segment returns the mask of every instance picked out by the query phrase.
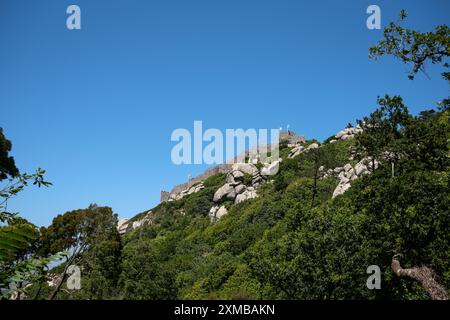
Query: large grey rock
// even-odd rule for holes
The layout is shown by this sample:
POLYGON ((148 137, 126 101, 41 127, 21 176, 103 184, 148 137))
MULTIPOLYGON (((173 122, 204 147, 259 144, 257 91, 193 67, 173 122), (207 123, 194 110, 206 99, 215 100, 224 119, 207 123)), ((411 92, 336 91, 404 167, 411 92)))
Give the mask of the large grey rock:
POLYGON ((218 202, 224 199, 225 198, 232 200, 236 197, 236 195, 234 189, 232 185, 228 183, 226 183, 226 184, 219 188, 215 193, 213 199, 214 202, 218 202))
POLYGON ((344 129, 338 132, 335 136, 335 140, 348 140, 354 138, 355 135, 363 131, 358 125, 357 127, 352 128, 354 127, 344 129))
POLYGON ((228 183, 232 185, 237 185, 238 183, 235 179, 233 175, 230 173, 229 172, 226 176, 226 183, 228 183))
POLYGON ((245 191, 246 189, 246 187, 242 184, 240 184, 235 187, 235 192, 237 195, 245 191))
POLYGON ((244 173, 241 171, 235 170, 237 171, 233 171, 227 174, 226 178, 226 182, 229 183, 233 185, 237 185, 243 181, 244 177, 244 173))
POLYGON ((314 143, 310 144, 307 148, 307 150, 315 149, 319 147, 320 146, 316 143, 314 143))
POLYGON ((350 178, 355 175, 355 169, 354 171, 353 166, 351 169, 345 172, 345 176, 348 178, 350 178))
POLYGON ((119 233, 120 234, 124 234, 126 231, 128 227, 128 219, 119 219, 117 225, 117 229, 119 233))
POLYGON ((216 216, 216 212, 218 211, 219 207, 220 206, 214 205, 210 210, 208 215, 210 218, 212 222, 214 220, 216 216))
POLYGON ((341 184, 345 184, 349 182, 350 180, 350 179, 344 176, 340 181, 341 184))
POLYGON ((247 200, 250 199, 258 197, 258 196, 255 190, 247 189, 242 193, 237 195, 235 200, 235 204, 237 204, 247 200))
POLYGON ((141 227, 146 224, 148 223, 152 223, 153 221, 152 214, 151 216, 152 211, 148 211, 147 214, 145 214, 143 218, 139 219, 140 220, 133 221, 132 226, 132 228, 133 230, 137 228, 141 227))
POLYGON ((347 164, 345 165, 344 166, 344 171, 347 172, 348 172, 352 169, 354 168, 350 165, 352 164, 347 164))
POLYGON ((367 171, 368 171, 368 169, 366 165, 361 161, 355 165, 355 172, 357 176, 361 175, 362 174, 367 171))
POLYGON ((221 219, 220 218, 228 213, 228 211, 225 206, 222 206, 217 210, 215 218, 217 219, 221 219))
POLYGON ((211 208, 208 215, 211 221, 214 222, 216 221, 228 213, 228 211, 225 206, 218 206, 216 205, 211 208))
POLYGON ((339 184, 336 188, 333 193, 332 198, 334 198, 342 194, 346 191, 351 187, 351 184, 349 183, 345 183, 343 184, 339 184))
POLYGON ((279 165, 280 161, 278 160, 270 164, 265 166, 261 169, 261 175, 266 176, 270 176, 275 175, 278 173, 279 169, 279 165))
POLYGON ((244 176, 244 173, 241 171, 234 171, 231 173, 234 179, 237 180, 243 180, 244 176))
POLYGON ((337 174, 341 172, 342 170, 343 172, 343 168, 341 167, 336 167, 335 169, 334 167, 334 171, 333 169, 334 173, 336 173, 337 174))
POLYGON ((240 171, 244 173, 246 173, 253 176, 259 172, 256 166, 252 164, 248 163, 236 163, 232 165, 232 171, 240 171))
POLYGON ((344 130, 342 130, 337 133, 336 132, 335 138, 338 139, 339 139, 343 136, 347 134, 347 132, 344 128, 344 130))

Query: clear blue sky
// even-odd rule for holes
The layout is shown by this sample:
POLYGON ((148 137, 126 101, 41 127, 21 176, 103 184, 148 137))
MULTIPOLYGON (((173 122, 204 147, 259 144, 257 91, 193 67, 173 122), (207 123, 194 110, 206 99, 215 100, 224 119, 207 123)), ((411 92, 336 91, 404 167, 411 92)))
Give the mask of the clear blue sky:
POLYGON ((43 0, 37 1, 1 0, 0 5, 0 125, 13 144, 13 154, 20 170, 30 172, 39 166, 45 168, 54 186, 48 189, 31 188, 9 203, 10 207, 37 225, 47 225, 55 215, 94 203, 111 206, 120 217, 130 217, 157 204, 161 188, 166 189, 185 181, 188 173, 199 174, 205 166, 175 166, 170 160, 171 134, 175 128, 192 128, 194 120, 202 120, 206 128, 276 128, 290 124, 291 128, 309 138, 324 139, 374 109, 377 95, 401 94, 413 113, 434 105, 435 101, 448 94, 448 87, 434 69, 430 69, 431 81, 420 74, 414 82, 407 79, 407 66, 387 57, 378 62, 367 59, 367 48, 381 38, 382 31, 366 29, 366 6, 377 3, 382 9, 382 26, 395 18, 402 7, 409 12, 408 26, 427 31, 439 23, 449 24, 450 0, 417 1, 405 0, 389 1, 185 0, 134 1, 130 0, 43 0), (66 30, 66 7, 71 4, 80 5, 82 13, 82 31, 66 30))

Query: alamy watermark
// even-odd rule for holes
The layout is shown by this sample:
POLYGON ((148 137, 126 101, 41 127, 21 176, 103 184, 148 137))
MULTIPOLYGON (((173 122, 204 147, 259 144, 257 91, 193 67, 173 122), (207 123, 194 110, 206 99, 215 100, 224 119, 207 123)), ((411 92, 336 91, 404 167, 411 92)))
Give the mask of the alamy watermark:
POLYGON ((269 164, 279 160, 279 149, 280 129, 258 129, 251 128, 246 130, 242 129, 226 129, 225 132, 215 128, 210 128, 204 131, 202 121, 194 121, 193 132, 185 128, 179 128, 173 131, 171 135, 171 141, 178 143, 171 149, 171 159, 173 163, 177 165, 186 164, 210 164, 233 163, 255 163, 269 164))
POLYGON ((369 265, 367 269, 367 274, 370 274, 366 282, 366 285, 369 290, 377 289, 381 289, 381 271, 379 266, 377 265, 369 265))
POLYGON ((66 18, 66 25, 67 29, 72 30, 80 30, 81 28, 81 10, 79 6, 77 5, 69 5, 67 8, 66 13, 70 15, 66 18))
POLYGON ((379 6, 377 5, 371 5, 367 7, 366 13, 371 15, 366 19, 366 25, 369 30, 374 30, 374 29, 378 30, 381 29, 381 10, 379 6))
POLYGON ((66 283, 68 289, 71 290, 80 290, 81 288, 81 270, 79 266, 75 265, 70 265, 67 270, 66 272, 69 276, 66 283))
MULTIPOLYGON (((66 20, 66 25, 67 29, 72 30, 81 30, 81 8, 77 5, 72 4, 67 7, 66 12, 69 15, 66 20)), ((381 29, 381 8, 377 5, 369 5, 366 10, 366 13, 371 15, 366 19, 366 25, 369 30, 377 30, 381 29)))

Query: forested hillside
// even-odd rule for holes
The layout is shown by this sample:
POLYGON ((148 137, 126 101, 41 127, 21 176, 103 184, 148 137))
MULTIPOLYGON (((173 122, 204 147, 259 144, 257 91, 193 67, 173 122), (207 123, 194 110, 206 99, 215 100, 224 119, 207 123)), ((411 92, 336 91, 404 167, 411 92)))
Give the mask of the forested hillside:
MULTIPOLYGON (((125 228, 117 229, 118 219, 111 208, 94 206, 58 215, 50 226, 34 230, 30 223, 4 211, 0 217, 7 225, 0 228, 0 287, 7 288, 12 279, 20 288, 4 292, 4 297, 35 299, 431 299, 447 299, 450 287, 450 119, 449 100, 437 97, 438 104, 418 114, 411 115, 401 96, 380 96, 372 113, 348 126, 346 130, 323 141, 309 140, 298 142, 281 141, 279 169, 277 175, 262 178, 257 181, 243 169, 211 176, 202 182, 202 187, 173 201, 165 201, 127 221, 125 228), (81 289, 71 290, 66 286, 67 269, 72 263, 81 267, 81 289), (372 265, 380 266, 381 274, 381 289, 369 290, 366 284, 368 277, 367 268, 372 265), (246 191, 248 196, 238 198, 238 191, 232 197, 221 188, 226 185, 246 191), (47 268, 48 261, 56 259, 63 253, 63 263, 53 268, 47 268)), ((386 28, 384 39, 370 50, 371 57, 392 55, 411 65, 411 81, 429 62, 442 65, 444 81, 450 81, 445 60, 450 53, 449 27, 439 26, 433 32, 421 33, 392 24, 386 28)), ((8 160, 8 167, 1 167, 1 178, 20 176, 12 160, 6 157, 11 145, 1 134, 2 158, 8 160)), ((41 171, 34 176, 26 176, 21 180, 47 184, 41 171)), ((1 193, 5 199, 18 194, 19 189, 1 193)), ((248 164, 260 174, 264 164, 248 164)))

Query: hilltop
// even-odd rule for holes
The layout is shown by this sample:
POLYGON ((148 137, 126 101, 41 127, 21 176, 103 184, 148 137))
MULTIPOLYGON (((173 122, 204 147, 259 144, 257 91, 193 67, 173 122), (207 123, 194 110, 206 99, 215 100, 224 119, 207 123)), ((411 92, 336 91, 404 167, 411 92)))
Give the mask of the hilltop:
MULTIPOLYGON (((127 221, 118 219, 112 208, 94 205, 57 215, 49 227, 40 229, 19 216, 7 211, 6 202, 31 183, 40 186, 52 186, 44 177, 45 170, 39 169, 32 175, 20 174, 9 154, 11 143, 0 133, 0 180, 9 179, 1 193, 0 228, 0 292, 2 298, 24 299, 290 299, 383 299, 398 300, 425 299, 448 300, 450 283, 450 98, 440 99, 435 108, 412 115, 401 97, 385 95, 377 98, 378 106, 373 112, 322 142, 286 132, 279 143, 279 157, 273 162, 264 162, 266 158, 249 152, 238 163, 232 162, 217 166, 161 195, 161 202, 127 221), (58 260, 61 264, 49 269, 49 265, 58 260)), ((391 55, 412 66, 407 78, 413 80, 417 73, 424 71, 427 61, 443 67, 442 78, 450 82, 449 64, 450 30, 445 24, 425 33, 405 28, 399 24, 408 16, 402 9, 399 21, 390 23, 384 30, 384 38, 368 50, 371 58, 391 55)))
POLYGON ((316 140, 299 139, 295 141, 281 140, 277 175, 270 176, 265 174, 271 165, 259 163, 228 164, 217 169, 213 168, 192 183, 176 187, 158 206, 137 215, 120 226, 124 247, 124 267, 127 272, 123 278, 127 298, 149 297, 195 299, 218 298, 225 299, 308 298, 398 298, 403 297, 426 298, 430 292, 412 279, 397 276, 391 268, 395 254, 402 254, 399 263, 412 267, 424 265, 431 265, 436 279, 449 288, 448 270, 449 240, 444 234, 449 227, 449 171, 448 166, 449 110, 406 117, 405 123, 374 158, 361 146, 376 135, 377 128, 371 125, 348 127, 320 143, 316 140), (134 288, 134 273, 128 274, 137 263, 147 271, 153 270, 164 284, 157 295, 145 286, 134 288), (380 290, 367 290, 367 267, 377 265, 381 269, 383 285, 380 290))

